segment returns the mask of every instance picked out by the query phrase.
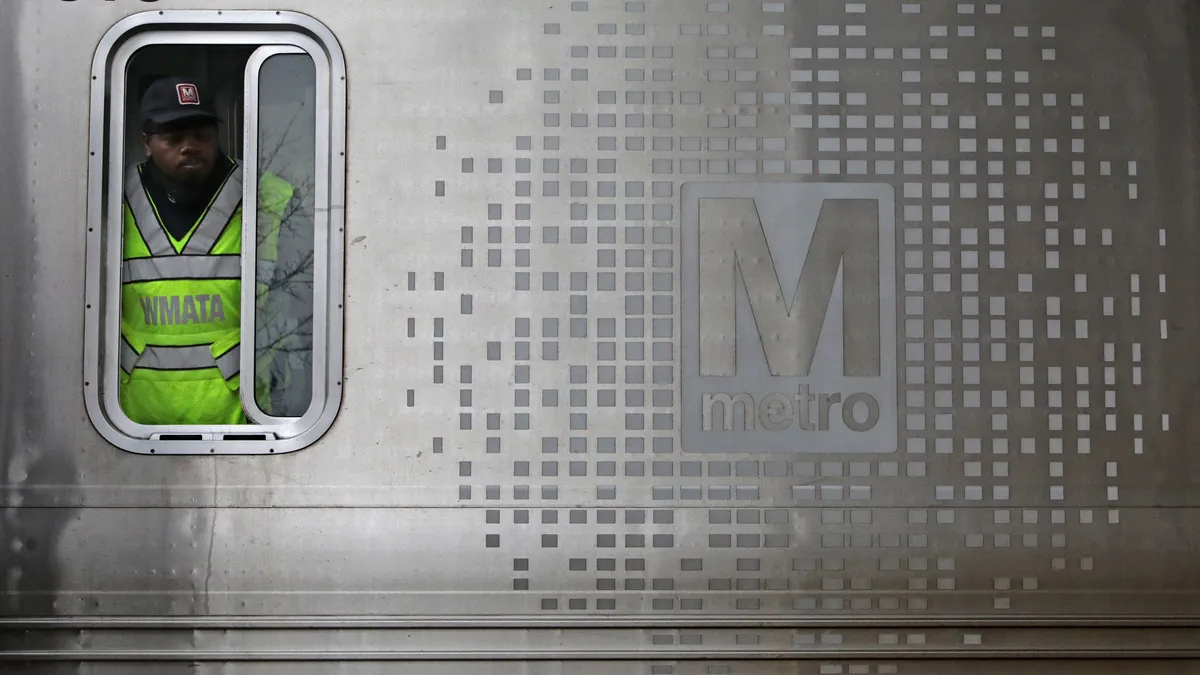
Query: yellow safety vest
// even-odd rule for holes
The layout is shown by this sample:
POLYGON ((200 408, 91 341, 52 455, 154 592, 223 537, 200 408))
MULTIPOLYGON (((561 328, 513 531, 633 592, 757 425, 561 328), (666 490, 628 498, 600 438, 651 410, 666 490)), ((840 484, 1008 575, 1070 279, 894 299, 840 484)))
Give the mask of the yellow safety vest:
MULTIPOLYGON (((125 186, 121 308, 120 401, 123 410, 134 423, 161 425, 246 424, 247 419, 239 398, 241 291, 242 193, 243 169, 236 163, 191 230, 178 241, 163 226, 156 207, 142 183, 143 163, 128 170, 125 186)), ((259 183, 259 219, 268 235, 257 247, 260 300, 273 270, 281 221, 295 189, 274 174, 264 174, 259 183)))

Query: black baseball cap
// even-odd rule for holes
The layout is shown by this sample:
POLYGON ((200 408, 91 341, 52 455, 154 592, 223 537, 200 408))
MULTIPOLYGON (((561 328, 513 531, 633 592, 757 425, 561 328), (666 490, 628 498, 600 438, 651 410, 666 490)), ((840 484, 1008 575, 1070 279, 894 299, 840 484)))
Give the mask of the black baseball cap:
POLYGON ((178 77, 167 77, 153 82, 144 93, 141 105, 144 129, 148 132, 169 129, 180 129, 205 124, 212 124, 220 121, 205 93, 194 81, 178 77))

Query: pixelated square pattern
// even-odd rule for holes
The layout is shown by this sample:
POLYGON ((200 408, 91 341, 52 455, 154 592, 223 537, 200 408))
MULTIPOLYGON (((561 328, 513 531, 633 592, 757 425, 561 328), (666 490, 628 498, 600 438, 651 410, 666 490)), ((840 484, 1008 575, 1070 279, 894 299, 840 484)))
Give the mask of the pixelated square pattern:
MULTIPOLYGON (((491 115, 522 115, 526 128, 494 156, 451 156, 434 189, 439 197, 474 182, 502 177, 507 187, 457 230, 461 267, 433 275, 434 289, 459 298, 457 313, 433 318, 431 387, 458 392, 457 424, 436 433, 431 448, 459 466, 458 503, 480 509, 480 553, 511 567, 512 590, 532 594, 539 610, 555 612, 991 612, 1065 609, 1063 571, 1103 578, 1094 553, 1123 518, 1118 480, 1173 423, 1153 389, 1169 331, 1164 306, 1169 280, 1155 265, 1171 242, 1170 225, 1139 220, 1142 148, 1130 142, 1128 103, 1098 80, 1069 76, 1100 53, 1062 45, 1064 30, 1040 2, 633 2, 560 2, 548 15, 537 47, 558 58, 516 67, 476 93, 491 115), (869 183, 890 185, 895 193, 897 446, 876 454, 842 455, 809 445, 805 452, 763 454, 748 446, 698 455, 680 447, 680 345, 702 336, 680 334, 680 186, 698 181, 869 183), (503 291, 504 306, 487 307, 474 295, 481 285, 503 291), (1136 259, 1118 254, 1128 246, 1146 253, 1136 259), (477 339, 469 351, 447 347, 477 339)), ((440 150, 467 147, 439 135, 440 150)))

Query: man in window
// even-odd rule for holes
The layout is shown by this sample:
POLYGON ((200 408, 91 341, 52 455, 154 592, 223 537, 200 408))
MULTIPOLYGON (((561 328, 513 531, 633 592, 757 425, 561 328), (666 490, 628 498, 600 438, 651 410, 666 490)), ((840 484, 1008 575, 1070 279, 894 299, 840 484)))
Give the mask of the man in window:
MULTIPOLYGON (((173 76, 153 82, 144 95, 141 108, 146 160, 130 168, 124 182, 120 402, 131 421, 144 424, 245 424, 247 419, 240 400, 240 354, 242 215, 242 180, 254 180, 253 169, 245 177, 240 164, 220 151, 217 138, 219 120, 206 93, 194 81, 173 76)), ((262 302, 276 256, 279 230, 295 194, 292 185, 265 171, 258 182, 258 298, 262 302)), ((266 387, 265 377, 254 377, 256 387, 266 387)))

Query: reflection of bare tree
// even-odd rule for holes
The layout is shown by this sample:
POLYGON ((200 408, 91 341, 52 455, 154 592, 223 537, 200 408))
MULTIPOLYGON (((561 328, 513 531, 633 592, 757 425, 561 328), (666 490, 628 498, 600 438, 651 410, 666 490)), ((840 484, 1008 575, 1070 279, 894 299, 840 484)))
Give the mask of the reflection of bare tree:
MULTIPOLYGON (((263 123, 259 139, 258 172, 273 174, 287 180, 294 188, 293 196, 285 208, 277 234, 277 258, 269 276, 260 273, 255 342, 256 362, 268 370, 260 375, 269 383, 265 399, 261 390, 256 397, 259 407, 269 414, 280 416, 299 416, 310 403, 313 359, 313 315, 315 218, 313 162, 314 138, 311 128, 297 123, 312 118, 305 114, 308 102, 300 102, 290 120, 278 132, 263 123)), ((269 221, 260 204, 257 238, 260 261, 272 235, 267 225, 269 221)))

